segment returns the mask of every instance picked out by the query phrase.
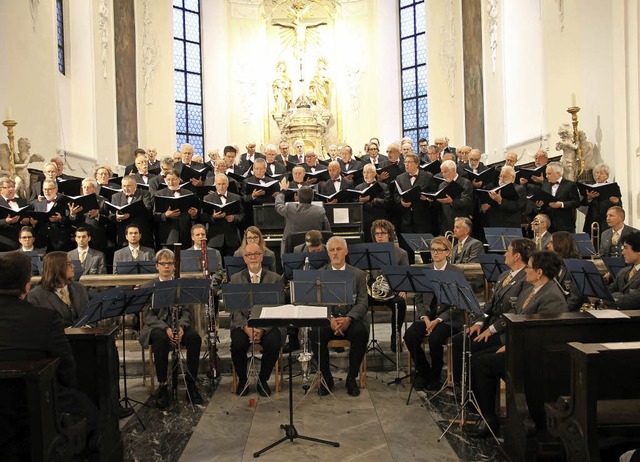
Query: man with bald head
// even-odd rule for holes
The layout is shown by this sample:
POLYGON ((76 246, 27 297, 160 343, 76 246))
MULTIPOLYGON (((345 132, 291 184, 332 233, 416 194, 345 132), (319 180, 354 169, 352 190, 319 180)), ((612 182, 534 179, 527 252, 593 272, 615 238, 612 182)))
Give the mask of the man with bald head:
MULTIPOLYGON (((331 178, 319 186, 319 193, 325 196, 330 196, 344 189, 351 189, 355 186, 352 181, 347 180, 341 176, 341 167, 338 161, 331 161, 328 166, 328 171, 331 178)), ((336 198, 328 203, 337 203, 336 198)))

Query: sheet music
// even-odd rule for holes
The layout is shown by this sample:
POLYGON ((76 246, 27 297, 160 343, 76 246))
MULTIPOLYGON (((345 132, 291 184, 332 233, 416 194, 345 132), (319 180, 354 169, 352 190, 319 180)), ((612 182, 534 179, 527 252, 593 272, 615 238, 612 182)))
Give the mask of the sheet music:
POLYGON ((334 208, 333 212, 334 216, 334 223, 337 224, 348 224, 349 222, 349 209, 347 208, 334 208))
POLYGON ((609 319, 624 318, 629 319, 629 316, 622 312, 617 310, 606 309, 604 310, 587 310, 587 314, 588 313, 597 318, 602 319, 609 319))
POLYGON ((260 319, 310 319, 327 318, 327 307, 319 306, 311 306, 286 304, 288 305, 284 305, 273 307, 264 307, 261 312, 260 319))

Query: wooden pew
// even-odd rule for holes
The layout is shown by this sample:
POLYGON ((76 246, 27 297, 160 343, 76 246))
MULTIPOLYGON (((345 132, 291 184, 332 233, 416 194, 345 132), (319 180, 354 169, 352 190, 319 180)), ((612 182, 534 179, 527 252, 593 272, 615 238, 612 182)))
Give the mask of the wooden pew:
POLYGON ((597 343, 610 341, 627 342, 640 340, 640 311, 625 311, 629 319, 598 319, 588 313, 566 313, 555 315, 523 315, 507 314, 506 347, 507 417, 504 429, 504 444, 506 450, 513 460, 524 461, 538 460, 547 456, 562 456, 563 450, 560 441, 548 434, 544 404, 557 401, 558 397, 570 394, 571 376, 571 363, 569 342, 597 343))
POLYGON ((561 396, 556 403, 545 403, 549 432, 562 440, 568 462, 601 461, 599 442, 599 436, 627 436, 640 434, 640 342, 629 343, 588 344, 571 342, 571 367, 572 379, 570 396, 561 396))
POLYGON ((98 432, 101 437, 99 445, 99 461, 123 461, 123 448, 117 415, 119 386, 118 355, 115 342, 118 326, 107 326, 92 328, 68 328, 64 330, 70 343, 77 365, 77 371, 78 389, 86 393, 99 410, 98 432))
POLYGON ((10 457, 11 451, 28 452, 28 460, 43 460, 71 461, 74 454, 83 450, 86 436, 86 420, 80 420, 66 427, 61 426, 55 405, 55 375, 59 362, 59 358, 46 358, 48 359, 17 361, 0 361, 0 384, 3 419, 12 419, 11 422, 5 420, 5 424, 11 425, 15 433, 1 435, 9 447, 3 447, 2 458, 10 457), (28 414, 22 428, 19 422, 23 411, 28 414))

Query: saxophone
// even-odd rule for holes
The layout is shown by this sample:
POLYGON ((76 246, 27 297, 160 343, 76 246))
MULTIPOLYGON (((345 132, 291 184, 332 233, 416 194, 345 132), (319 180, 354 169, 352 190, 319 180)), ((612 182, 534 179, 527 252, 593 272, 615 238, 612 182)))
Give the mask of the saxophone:
MULTIPOLYGON (((208 302, 205 308, 207 339, 208 365, 208 375, 210 379, 215 380, 218 376, 218 360, 217 343, 218 339, 217 324, 217 319, 215 309, 215 289, 212 283, 209 289, 209 295, 208 302)), ((209 265, 207 243, 206 239, 201 240, 202 264, 202 274, 203 278, 209 278, 209 265)))

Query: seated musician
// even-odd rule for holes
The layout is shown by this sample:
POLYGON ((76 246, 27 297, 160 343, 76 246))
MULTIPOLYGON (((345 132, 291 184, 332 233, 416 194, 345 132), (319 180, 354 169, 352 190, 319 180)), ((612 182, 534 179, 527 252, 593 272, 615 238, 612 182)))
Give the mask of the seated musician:
MULTIPOLYGON (((70 345, 65 336, 62 317, 52 309, 32 304, 25 300, 30 289, 31 267, 31 258, 22 251, 15 251, 0 254, 0 324, 4 334, 0 337, 0 361, 24 361, 58 357, 60 361, 55 374, 56 385, 56 410, 58 414, 67 413, 87 419, 87 429, 89 436, 98 425, 98 411, 86 395, 75 389, 77 385, 76 364, 70 345)), ((28 442, 24 441, 29 431, 29 424, 26 397, 22 390, 16 390, 13 385, 1 385, 0 390, 0 407, 2 411, 0 422, 0 446, 3 460, 29 460, 28 453, 24 454, 21 450, 29 451, 28 442)))
POLYGON ((553 233, 548 245, 547 249, 553 251, 559 255, 562 260, 562 264, 560 272, 556 278, 567 299, 568 310, 573 312, 578 311, 584 304, 589 302, 588 298, 581 293, 579 288, 564 262, 565 259, 580 259, 581 257, 577 243, 572 234, 565 231, 558 231, 553 233))
POLYGON ((601 232, 600 255, 603 257, 618 257, 622 255, 622 238, 633 232, 637 232, 638 230, 625 224, 625 212, 623 208, 619 206, 613 206, 608 209, 606 215, 606 220, 608 228, 601 232))
POLYGON ((142 234, 141 233, 139 227, 136 223, 132 223, 126 226, 125 238, 128 243, 128 245, 114 252, 114 274, 118 274, 118 265, 123 262, 142 261, 151 261, 155 257, 153 249, 141 245, 142 234))
MULTIPOLYGON (((191 233, 191 239, 194 245, 188 249, 190 250, 202 251, 202 244, 207 238, 206 227, 202 224, 196 224, 192 226, 191 233)), ((219 286, 223 279, 224 268, 223 267, 222 256, 218 250, 207 246, 208 254, 210 250, 215 256, 217 270, 212 276, 212 283, 215 287, 219 286)), ((209 266, 213 267, 213 262, 209 262, 209 266)))
MULTIPOLYGON (((396 352, 397 346, 397 339, 404 323, 406 312, 406 292, 400 292, 391 299, 382 303, 389 306, 392 312, 391 321, 392 330, 390 343, 392 352, 396 352), (396 321, 396 306, 397 308, 397 324, 396 321)), ((377 220, 372 223, 371 230, 371 234, 374 242, 379 243, 387 243, 396 241, 395 229, 392 223, 386 220, 377 220)), ((409 261, 407 252, 396 245, 394 245, 393 265, 409 266, 409 261)), ((381 274, 381 270, 371 270, 371 284, 381 274)))
POLYGON ((536 214, 533 220, 530 224, 537 250, 546 250, 551 239, 551 234, 549 230, 551 226, 551 222, 549 218, 546 214, 536 214))
POLYGON ((620 270, 616 276, 614 281, 609 287, 611 293, 615 301, 615 306, 619 309, 624 310, 637 309, 640 304, 640 275, 637 274, 640 267, 640 232, 634 231, 621 238, 623 244, 622 251, 622 255, 626 264, 631 265, 620 270))
POLYGON ((327 249, 323 241, 322 235, 321 231, 315 230, 309 230, 305 235, 305 242, 294 247, 293 253, 316 252, 320 252, 327 249))
POLYGON ((322 384, 317 393, 322 396, 327 395, 334 385, 334 380, 329 367, 328 340, 343 339, 349 340, 351 344, 349 354, 349 367, 346 380, 347 393, 351 396, 358 396, 360 392, 356 379, 360 365, 366 352, 369 329, 367 319, 367 306, 368 298, 365 273, 361 270, 347 264, 346 259, 348 252, 346 240, 338 236, 333 236, 327 243, 327 247, 330 263, 321 269, 332 271, 344 271, 351 274, 353 281, 353 302, 346 305, 336 305, 330 306, 331 322, 329 326, 311 330, 311 343, 314 347, 314 354, 319 364, 319 368, 327 384, 328 389, 322 384))
MULTIPOLYGON (((560 270, 562 261, 558 255, 551 251, 533 251, 524 270, 529 286, 523 289, 519 295, 515 304, 515 314, 558 313, 567 312, 567 305, 563 292, 554 279, 560 270)), ((474 354, 471 358, 471 388, 474 392, 481 412, 487 423, 480 418, 472 429, 472 433, 480 437, 489 436, 492 432, 497 432, 499 424, 497 416, 495 412, 496 396, 500 378, 505 378, 506 358, 504 352, 507 347, 495 345, 474 354)))
MULTIPOLYGON (((419 321, 414 322, 406 331, 404 339, 416 369, 414 379, 414 385, 417 390, 438 390, 441 386, 441 372, 444 364, 443 359, 444 350, 443 346, 451 335, 457 333, 462 329, 463 321, 463 313, 459 310, 451 311, 449 305, 440 304, 433 293, 415 293, 415 305, 419 315, 419 321), (422 346, 422 342, 426 335, 428 338, 431 364, 429 364, 422 346)), ((433 263, 426 267, 438 271, 453 271, 463 273, 462 269, 448 263, 448 259, 451 254, 451 241, 439 235, 430 241, 430 249, 433 263)))
MULTIPOLYGON (((150 304, 144 308, 143 315, 144 324, 139 339, 141 345, 145 348, 152 344, 154 352, 154 362, 159 385, 154 397, 156 407, 163 409, 167 407, 170 399, 167 384, 169 351, 180 344, 185 345, 187 350, 187 372, 185 377, 187 384, 187 399, 194 404, 202 404, 203 400, 196 386, 201 342, 201 338, 192 326, 194 318, 191 306, 178 306, 155 308, 150 304), (180 310, 177 326, 172 326, 172 312, 175 308, 180 310), (177 329, 177 336, 173 333, 177 329)), ((141 287, 150 287, 159 282, 172 280, 174 276, 175 264, 175 257, 173 252, 167 249, 162 249, 156 253, 156 267, 159 272, 159 277, 146 283, 141 287)))
MULTIPOLYGON (((239 381, 236 390, 237 395, 247 395, 250 391, 247 381, 248 377, 247 370, 247 355, 252 343, 260 343, 262 347, 262 357, 259 375, 258 374, 257 390, 260 396, 271 396, 271 390, 268 381, 277 360, 283 340, 281 329, 274 327, 267 329, 248 327, 251 306, 245 311, 235 311, 231 313, 230 335, 231 339, 231 355, 234 367, 239 381)), ((243 284, 278 283, 283 282, 283 278, 279 274, 262 268, 263 249, 255 243, 248 243, 243 250, 243 257, 247 267, 231 277, 230 284, 243 284)))
POLYGON ((245 231, 240 247, 233 253, 233 257, 242 257, 244 254, 244 250, 248 244, 255 244, 259 246, 262 252, 263 256, 271 258, 271 263, 268 268, 272 272, 276 272, 276 264, 275 253, 266 247, 266 242, 259 228, 255 226, 249 226, 245 231))

